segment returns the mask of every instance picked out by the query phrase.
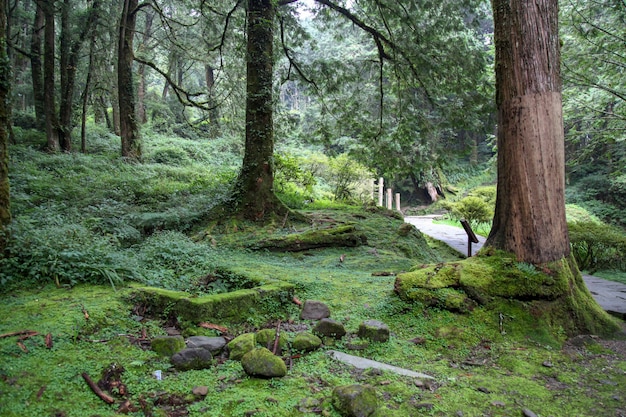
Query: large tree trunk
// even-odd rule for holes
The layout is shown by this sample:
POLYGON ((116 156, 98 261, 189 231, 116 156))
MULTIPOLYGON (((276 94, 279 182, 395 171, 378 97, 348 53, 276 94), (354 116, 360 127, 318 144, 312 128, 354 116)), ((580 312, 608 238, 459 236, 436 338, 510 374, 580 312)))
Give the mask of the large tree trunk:
POLYGON ((6 0, 0 1, 0 254, 3 253, 6 246, 8 234, 8 226, 11 222, 10 199, 8 168, 8 146, 9 136, 8 132, 9 124, 9 112, 7 101, 9 95, 10 79, 10 70, 6 44, 6 26, 7 22, 6 13, 7 7, 6 0))
POLYGON ((119 103, 120 131, 122 146, 122 156, 134 160, 140 159, 142 155, 141 141, 136 117, 132 67, 133 63, 133 39, 135 31, 136 15, 138 4, 138 0, 124 0, 124 5, 122 15, 120 22, 118 57, 118 89, 119 103))
POLYGON ((41 48, 44 25, 45 23, 44 14, 37 1, 35 16, 32 30, 30 51, 31 69, 31 74, 33 90, 33 96, 36 120, 37 127, 43 130, 45 126, 45 115, 43 79, 43 74, 41 54, 41 48))
POLYGON ((486 244, 515 254, 520 261, 539 263, 557 260, 567 256, 570 251, 565 214, 564 193, 564 137, 562 117, 558 23, 558 5, 556 0, 539 0, 532 2, 517 0, 493 0, 495 30, 496 58, 496 99, 498 110, 498 172, 497 199, 493 227, 486 244))
POLYGON ((244 161, 236 183, 235 194, 238 214, 244 218, 256 221, 266 221, 275 215, 281 215, 287 212, 286 208, 275 195, 273 187, 274 180, 273 151, 274 144, 273 131, 273 100, 272 96, 273 62, 273 50, 274 0, 248 0, 247 53, 246 135, 244 161))

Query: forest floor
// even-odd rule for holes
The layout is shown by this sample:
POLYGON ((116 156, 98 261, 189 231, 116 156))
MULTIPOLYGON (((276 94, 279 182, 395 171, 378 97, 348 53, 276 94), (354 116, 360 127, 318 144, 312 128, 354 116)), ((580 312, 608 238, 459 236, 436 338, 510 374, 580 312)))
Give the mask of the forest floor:
POLYGON ((395 274, 419 264, 458 260, 460 255, 439 242, 412 234, 399 238, 403 220, 385 212, 354 211, 309 212, 321 226, 354 222, 367 237, 367 245, 351 248, 330 248, 288 253, 251 250, 249 243, 270 233, 285 234, 280 230, 261 230, 241 224, 229 231, 212 231, 200 245, 224 266, 240 274, 268 277, 295 284, 295 296, 301 300, 313 299, 325 302, 331 308, 331 317, 348 328, 348 335, 340 342, 327 341, 321 350, 291 359, 287 377, 263 380, 246 376, 239 362, 217 357, 211 369, 180 372, 149 349, 149 339, 176 330, 184 335, 233 336, 262 328, 275 328, 280 318, 289 337, 314 323, 299 319, 299 307, 293 303, 276 306, 276 316, 256 316, 251 312, 248 320, 237 323, 214 323, 228 328, 220 331, 174 320, 176 313, 160 317, 138 316, 137 305, 132 299, 136 284, 109 286, 84 285, 55 287, 52 283, 31 289, 2 294, 0 335, 24 331, 32 332, 0 338, 0 415, 8 417, 27 416, 84 417, 128 415, 133 416, 247 416, 265 417, 319 415, 340 417, 331 400, 333 387, 352 384, 367 384, 375 387, 380 408, 373 416, 501 416, 524 415, 553 416, 626 416, 626 341, 587 335, 568 338, 557 329, 535 328, 522 329, 523 337, 516 337, 517 317, 506 317, 499 329, 497 313, 478 309, 469 316, 402 302, 394 292, 395 274), (336 350, 434 376, 433 383, 391 373, 357 369, 334 360, 326 352, 336 350), (114 367, 124 388, 112 387, 113 404, 106 404, 91 391, 82 375, 86 372, 95 382, 114 367), (389 326, 393 335, 388 342, 363 344, 355 335, 360 322, 370 319, 380 320, 389 326), (162 370, 162 381, 152 376, 155 370, 162 370))

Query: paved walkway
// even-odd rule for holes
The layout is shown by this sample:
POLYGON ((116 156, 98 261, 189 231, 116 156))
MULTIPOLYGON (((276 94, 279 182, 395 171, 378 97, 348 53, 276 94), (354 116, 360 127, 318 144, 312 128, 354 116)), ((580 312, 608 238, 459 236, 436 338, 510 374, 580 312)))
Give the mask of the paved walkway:
MULTIPOLYGON (((606 280, 593 276, 583 274, 583 278, 588 288, 595 299, 602 308, 611 314, 626 320, 626 285, 616 282, 606 280)), ((426 216, 408 216, 404 218, 406 222, 414 225, 423 233, 435 239, 440 240, 466 256, 468 252, 468 239, 464 229, 442 224, 437 224, 433 223, 433 219, 439 217, 438 215, 428 215, 426 216)), ((481 248, 486 239, 478 235, 479 243, 472 244, 472 256, 481 248)))

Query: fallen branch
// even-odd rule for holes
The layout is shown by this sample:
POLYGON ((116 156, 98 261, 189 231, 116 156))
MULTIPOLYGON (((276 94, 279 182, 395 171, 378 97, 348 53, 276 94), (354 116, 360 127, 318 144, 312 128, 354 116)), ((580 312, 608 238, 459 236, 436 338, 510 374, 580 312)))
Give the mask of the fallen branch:
POLYGON ((280 334, 281 320, 278 320, 278 322, 276 330, 275 339, 274 341, 272 353, 275 355, 276 355, 278 348, 279 344, 280 334))
POLYGON ((112 397, 102 391, 93 381, 86 372, 82 372, 82 376, 85 380, 93 392, 100 398, 105 402, 109 404, 113 404, 115 401, 112 397))
POLYGON ((38 334, 38 332, 31 330, 22 330, 20 331, 13 332, 2 334, 0 334, 0 338, 10 337, 15 336, 28 335, 28 337, 33 336, 38 334))

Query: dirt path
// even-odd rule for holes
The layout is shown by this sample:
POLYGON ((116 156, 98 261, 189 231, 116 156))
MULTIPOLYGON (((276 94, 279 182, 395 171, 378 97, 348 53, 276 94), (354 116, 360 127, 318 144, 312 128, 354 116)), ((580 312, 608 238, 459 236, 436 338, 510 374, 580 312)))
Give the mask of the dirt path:
MULTIPOLYGON (((600 306, 608 312, 623 319, 626 319, 626 285, 616 282, 610 281, 597 277, 583 274, 583 278, 588 288, 600 306)), ((431 237, 444 242, 454 249, 465 255, 468 253, 468 239, 464 229, 452 226, 433 223, 433 219, 439 217, 438 215, 429 215, 425 216, 408 216, 404 218, 406 222, 414 225, 423 233, 431 237)), ((472 256, 481 248, 486 239, 478 235, 479 243, 472 244, 472 256)))

